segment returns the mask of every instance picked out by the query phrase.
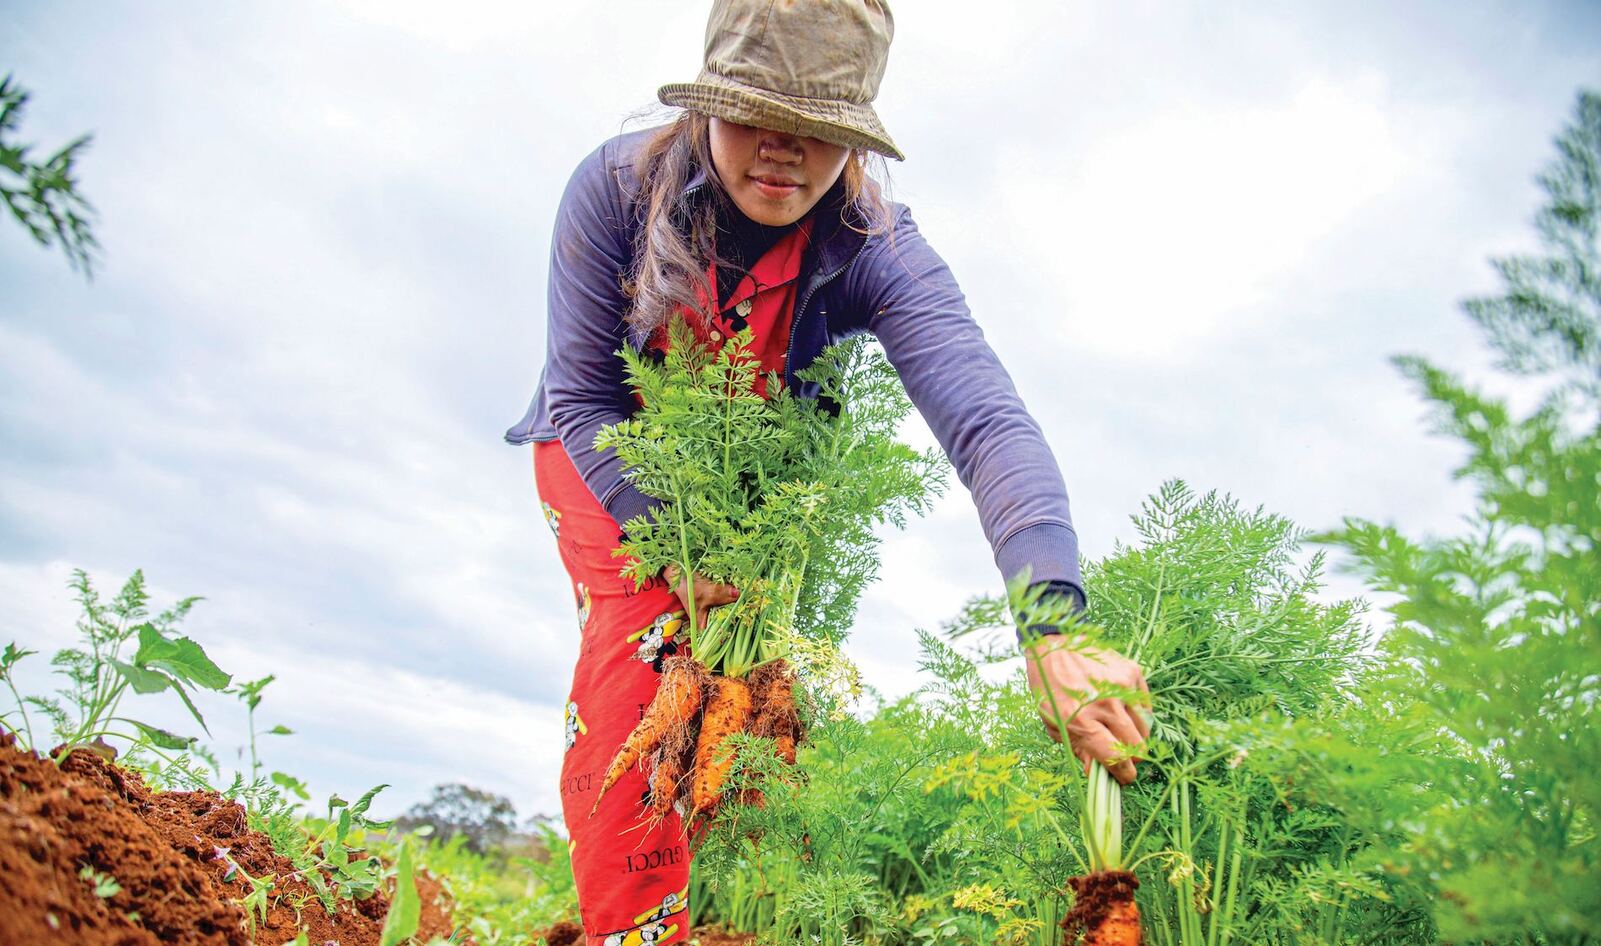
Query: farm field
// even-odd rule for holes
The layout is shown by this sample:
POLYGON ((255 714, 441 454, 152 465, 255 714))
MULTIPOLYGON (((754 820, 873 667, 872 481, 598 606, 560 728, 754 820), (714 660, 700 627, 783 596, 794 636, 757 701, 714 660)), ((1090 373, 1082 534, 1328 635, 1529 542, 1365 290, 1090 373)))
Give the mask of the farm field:
MULTIPOLYGON (((821 946, 1601 945, 1601 241, 1601 93, 1582 90, 1540 176, 1533 252, 1491 260, 1498 288, 1463 300, 1463 311, 1528 404, 1481 391, 1426 354, 1394 358, 1433 422, 1416 433, 1452 441, 1475 508, 1453 534, 1419 536, 1374 519, 1301 524, 1219 484, 1160 481, 1128 516, 1135 539, 1083 564, 1087 612, 1020 580, 918 632, 917 689, 894 699, 873 692, 841 649, 880 565, 878 528, 923 512, 951 480, 941 455, 897 440, 911 407, 889 362, 861 338, 833 347, 807 375, 841 412, 755 395, 757 372, 736 344, 717 354, 697 349, 684 327, 665 358, 624 357, 641 405, 634 419, 602 430, 643 491, 669 505, 625 524, 622 546, 641 585, 667 567, 739 584, 742 600, 683 620, 693 654, 664 657, 662 690, 603 775, 599 796, 636 769, 648 778, 639 820, 681 818, 694 862, 687 892, 604 945, 821 946), (1149 739, 1120 747, 1139 777, 1126 786, 1049 735, 1075 725, 1036 685, 1048 650, 1125 653, 1142 667, 1150 692, 1108 685, 1079 694, 1081 707, 1115 699, 1150 713, 1149 739), (1333 570, 1357 577, 1367 593, 1341 600, 1327 590, 1333 570)), ((79 570, 66 590, 78 607, 75 642, 50 654, 24 636, 0 646, 0 946, 558 946, 582 942, 568 831, 558 818, 521 823, 470 788, 460 817, 378 818, 385 783, 354 797, 315 797, 301 777, 275 768, 277 746, 303 737, 272 721, 275 677, 237 678, 185 624, 203 599, 156 600, 139 571, 112 590, 79 570), (238 766, 224 766, 201 696, 246 721, 238 766), (28 689, 18 671, 44 662, 58 688, 28 689), (182 728, 148 722, 146 706, 181 714, 182 728)))

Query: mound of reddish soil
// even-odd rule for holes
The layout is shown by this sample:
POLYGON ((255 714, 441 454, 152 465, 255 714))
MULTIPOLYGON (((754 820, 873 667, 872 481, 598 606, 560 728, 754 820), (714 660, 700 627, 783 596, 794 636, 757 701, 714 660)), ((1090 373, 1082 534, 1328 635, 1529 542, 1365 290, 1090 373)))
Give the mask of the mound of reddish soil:
MULTIPOLYGON (((0 732, 0 944, 79 946, 252 946, 281 946, 305 929, 313 946, 377 946, 390 898, 381 892, 362 902, 342 901, 339 912, 331 916, 264 835, 247 829, 244 808, 212 792, 152 792, 137 774, 119 768, 93 752, 74 750, 60 766, 18 749, 12 734, 0 732), (277 876, 272 907, 252 937, 244 910, 237 901, 251 889, 242 878, 226 879, 231 869, 222 850, 253 877, 277 876), (85 868, 114 879, 121 889, 105 897, 97 893, 95 879, 80 876, 85 868)), ((448 936, 453 928, 440 884, 421 874, 416 878, 423 905, 419 940, 448 936)))

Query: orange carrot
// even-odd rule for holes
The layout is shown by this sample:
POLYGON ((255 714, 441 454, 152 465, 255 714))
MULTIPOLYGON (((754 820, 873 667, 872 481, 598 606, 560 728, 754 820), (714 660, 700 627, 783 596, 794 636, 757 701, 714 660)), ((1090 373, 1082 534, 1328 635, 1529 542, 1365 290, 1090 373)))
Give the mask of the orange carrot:
POLYGON ((1111 904, 1098 927, 1087 932, 1084 942, 1085 946, 1140 946, 1142 941, 1140 919, 1138 908, 1133 900, 1111 904))
POLYGON ((658 689, 643 717, 613 758, 591 811, 592 816, 603 797, 638 760, 658 747, 674 725, 683 725, 693 717, 701 702, 705 670, 690 657, 681 655, 665 660, 658 689))
POLYGON ((761 665, 751 672, 749 681, 753 694, 753 714, 756 720, 753 730, 764 721, 776 718, 781 712, 783 706, 793 706, 793 675, 787 661, 780 659, 761 665))
POLYGON ((663 750, 658 750, 649 780, 651 807, 653 815, 658 819, 667 818, 678 795, 678 785, 682 772, 677 754, 663 750))
POLYGON ((774 737, 776 754, 788 764, 794 765, 797 759, 796 740, 794 736, 786 732, 774 737))
POLYGON ((692 819, 710 811, 721 797, 722 785, 733 764, 733 753, 723 745, 731 735, 742 730, 749 721, 752 707, 751 687, 744 679, 718 676, 714 678, 714 692, 705 704, 695 760, 695 770, 691 788, 692 819))
POLYGON ((1075 895, 1073 907, 1061 924, 1065 931, 1064 943, 1069 945, 1082 942, 1082 946, 1141 946, 1142 937, 1139 912, 1134 897, 1138 882, 1133 874, 1123 871, 1099 871, 1083 876, 1069 878, 1068 883, 1075 895), (1084 934, 1082 940, 1077 939, 1080 931, 1084 934))

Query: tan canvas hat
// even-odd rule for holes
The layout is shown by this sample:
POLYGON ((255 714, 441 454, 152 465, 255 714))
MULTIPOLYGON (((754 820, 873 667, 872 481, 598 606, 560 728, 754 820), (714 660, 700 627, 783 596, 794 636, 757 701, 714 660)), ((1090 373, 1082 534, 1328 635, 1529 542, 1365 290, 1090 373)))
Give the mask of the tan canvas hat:
POLYGON ((851 148, 865 148, 904 161, 872 107, 884 72, 893 31, 893 19, 885 0, 715 0, 706 30, 704 67, 694 82, 663 85, 657 95, 667 105, 687 108, 737 123, 810 137, 851 148))

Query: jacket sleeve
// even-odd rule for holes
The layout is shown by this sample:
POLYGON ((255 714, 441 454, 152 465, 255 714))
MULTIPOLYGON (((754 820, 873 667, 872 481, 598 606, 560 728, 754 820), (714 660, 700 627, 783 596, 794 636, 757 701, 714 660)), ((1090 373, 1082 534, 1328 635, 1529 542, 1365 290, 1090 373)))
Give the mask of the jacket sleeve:
POLYGON ((970 490, 983 528, 1003 577, 1009 581, 1025 568, 1031 569, 1031 581, 1068 583, 1083 597, 1076 538, 1063 477, 1039 426, 1026 409, 1010 377, 987 342, 947 264, 926 242, 905 207, 899 207, 891 238, 871 237, 856 268, 854 294, 871 308, 868 326, 899 373, 909 396, 948 455, 961 482, 970 490))
POLYGON ((544 386, 549 417, 563 445, 589 489, 619 524, 645 511, 652 502, 624 479, 614 450, 594 451, 593 441, 600 427, 632 417, 635 405, 617 351, 622 347, 624 315, 628 301, 620 283, 631 263, 632 251, 609 143, 588 154, 573 174, 560 201, 552 240, 547 303, 547 348, 544 386))

